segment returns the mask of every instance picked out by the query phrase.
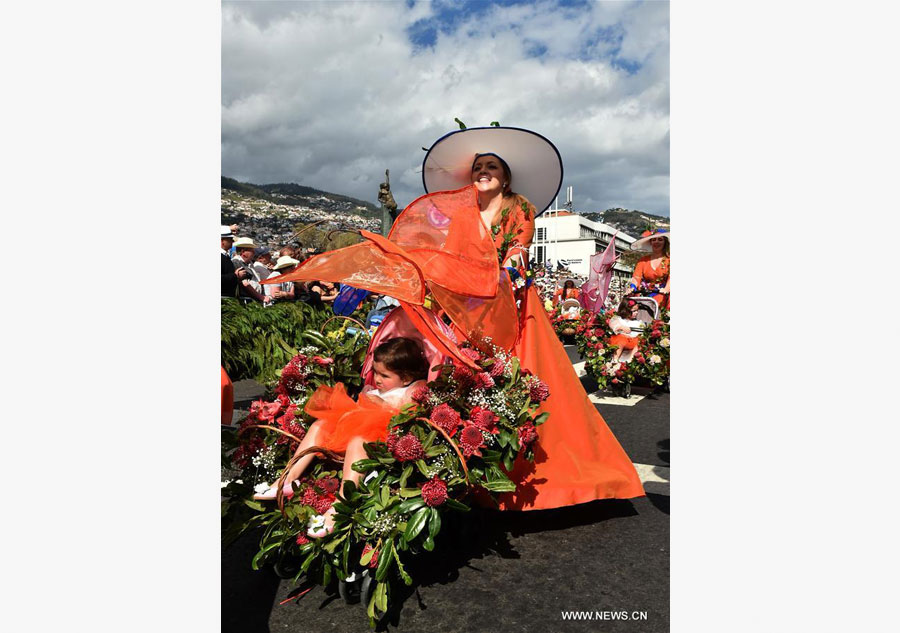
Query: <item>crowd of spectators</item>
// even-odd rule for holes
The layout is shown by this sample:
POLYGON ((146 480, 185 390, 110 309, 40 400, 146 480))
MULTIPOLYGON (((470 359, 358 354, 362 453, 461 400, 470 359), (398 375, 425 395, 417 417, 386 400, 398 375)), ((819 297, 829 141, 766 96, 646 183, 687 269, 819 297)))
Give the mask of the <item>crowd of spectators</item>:
POLYGON ((325 281, 297 282, 288 281, 276 284, 264 284, 260 282, 290 273, 309 256, 316 253, 304 252, 288 244, 273 253, 268 247, 256 245, 250 237, 236 237, 238 227, 221 225, 221 296, 237 298, 249 302, 259 302, 268 306, 276 302, 302 301, 319 308, 327 307, 338 296, 339 288, 333 283, 325 281))

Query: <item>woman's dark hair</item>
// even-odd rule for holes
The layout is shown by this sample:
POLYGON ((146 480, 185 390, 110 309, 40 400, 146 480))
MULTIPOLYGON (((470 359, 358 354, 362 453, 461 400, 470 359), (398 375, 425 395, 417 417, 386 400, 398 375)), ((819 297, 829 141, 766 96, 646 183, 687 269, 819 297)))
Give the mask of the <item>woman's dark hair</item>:
POLYGON ((385 368, 397 374, 405 381, 412 382, 416 380, 423 380, 428 376, 429 365, 421 345, 415 340, 404 337, 396 337, 388 340, 380 344, 373 352, 373 360, 384 364, 385 368))
POLYGON ((575 288, 575 284, 573 280, 569 279, 564 283, 564 289, 573 288, 575 288), (572 285, 570 287, 569 283, 570 284, 572 285))

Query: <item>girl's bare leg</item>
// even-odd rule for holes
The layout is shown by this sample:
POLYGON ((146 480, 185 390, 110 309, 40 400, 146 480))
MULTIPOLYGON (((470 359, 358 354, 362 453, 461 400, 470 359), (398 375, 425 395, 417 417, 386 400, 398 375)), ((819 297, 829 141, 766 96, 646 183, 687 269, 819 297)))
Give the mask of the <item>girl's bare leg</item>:
MULTIPOLYGON (((365 439, 358 437, 353 437, 348 444, 346 448, 344 457, 343 474, 341 489, 341 495, 343 495, 346 482, 350 481, 358 485, 361 474, 352 469, 352 464, 359 460, 366 459, 367 455, 363 446, 365 439)), ((329 533, 333 531, 334 523, 334 515, 336 512, 332 506, 324 515, 325 521, 324 526, 325 530, 329 533)))
MULTIPOLYGON (((311 425, 303 439, 295 452, 295 456, 302 451, 313 446, 316 446, 321 438, 321 423, 317 421, 311 425)), ((316 453, 310 453, 299 459, 290 470, 285 480, 289 484, 301 476, 312 461, 316 457, 316 453)))

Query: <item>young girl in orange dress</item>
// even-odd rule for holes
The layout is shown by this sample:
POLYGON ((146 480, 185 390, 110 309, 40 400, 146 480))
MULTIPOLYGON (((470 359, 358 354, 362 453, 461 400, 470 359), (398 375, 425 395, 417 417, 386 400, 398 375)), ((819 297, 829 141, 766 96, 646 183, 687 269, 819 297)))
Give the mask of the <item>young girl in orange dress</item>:
POLYGON ((640 259, 636 264, 631 282, 632 290, 641 291, 643 285, 651 285, 657 288, 656 292, 649 295, 662 307, 669 309, 670 288, 669 231, 662 229, 654 231, 645 231, 640 238, 631 245, 631 249, 637 251, 645 251, 650 250, 650 254, 640 259))
MULTIPOLYGON (((392 417, 405 405, 413 402, 411 396, 415 389, 424 384, 429 369, 425 353, 418 342, 409 338, 397 337, 383 342, 373 351, 373 370, 374 388, 370 385, 365 388, 356 402, 349 397, 342 382, 332 387, 321 385, 306 404, 305 411, 317 420, 310 427, 294 455, 311 447, 316 446, 344 454, 342 487, 348 480, 358 484, 360 474, 351 468, 353 463, 367 457, 363 445, 368 442, 385 441, 388 436, 388 425, 392 417)), ((315 456, 312 452, 300 458, 287 474, 284 494, 292 496, 291 483, 302 475, 315 456)), ((332 530, 334 510, 330 509, 325 515, 324 530, 308 535, 319 538, 332 530)), ((277 489, 273 486, 255 497, 258 501, 276 499, 277 489)))
POLYGON ((612 364, 630 361, 633 356, 638 345, 638 339, 639 333, 634 330, 643 329, 644 323, 636 318, 640 306, 633 300, 625 298, 620 305, 616 315, 608 321, 614 334, 609 340, 610 344, 618 347, 611 360, 612 364))

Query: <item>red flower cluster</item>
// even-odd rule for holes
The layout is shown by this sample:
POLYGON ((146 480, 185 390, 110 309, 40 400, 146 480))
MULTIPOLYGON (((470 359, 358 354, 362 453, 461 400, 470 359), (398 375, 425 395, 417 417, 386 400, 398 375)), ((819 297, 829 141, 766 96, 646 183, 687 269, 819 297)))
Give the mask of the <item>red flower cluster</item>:
POLYGON ((436 507, 441 505, 447 501, 447 484, 436 475, 431 480, 423 484, 421 490, 422 497, 426 504, 431 507, 436 507))
POLYGON ((481 456, 480 448, 484 445, 484 438, 480 428, 472 424, 467 424, 464 428, 459 439, 459 445, 465 457, 470 457, 473 455, 481 456))
MULTIPOLYGON (((306 433, 306 431, 300 423, 296 416, 296 412, 298 408, 296 404, 291 403, 287 407, 284 414, 277 419, 278 426, 284 431, 293 435, 302 441, 306 433)), ((294 441, 283 435, 279 435, 276 441, 277 444, 283 444, 294 441)))
POLYGON ((493 411, 476 405, 470 412, 470 421, 476 426, 490 433, 497 433, 496 424, 499 420, 499 418, 493 411))
POLYGON ((401 462, 418 460, 424 457, 424 451, 420 440, 414 434, 406 434, 398 439, 391 450, 393 456, 401 462))
POLYGON ((329 493, 335 493, 338 489, 340 484, 338 479, 335 477, 324 477, 317 482, 317 484, 324 492, 329 493))
POLYGON ((430 419, 434 424, 446 432, 448 436, 452 437, 456 434, 458 427, 462 420, 458 412, 444 402, 436 407, 432 412, 430 419))
POLYGON ((307 485, 300 498, 300 503, 315 509, 317 513, 323 514, 332 506, 336 499, 335 495, 327 490, 326 485, 330 485, 330 480, 338 481, 330 477, 317 482, 309 479, 304 480, 307 485))
POLYGON ((307 381, 306 377, 303 371, 307 363, 307 357, 301 353, 292 358, 289 362, 283 369, 276 392, 294 396, 296 395, 306 387, 307 381))
POLYGON ((536 428, 533 423, 529 420, 518 428, 518 433, 519 441, 522 446, 528 446, 538 439, 538 437, 536 428))
POLYGON ((464 355, 475 362, 479 362, 483 357, 480 352, 474 349, 470 348, 463 348, 459 351, 464 355))
POLYGON ((246 468, 250 464, 250 460, 266 447, 264 440, 257 433, 252 433, 251 437, 235 450, 232 456, 232 461, 235 466, 240 469, 246 468))
POLYGON ((266 402, 262 400, 258 400, 251 403, 250 416, 259 422, 265 423, 273 421, 276 416, 281 412, 282 404, 280 400, 270 402, 266 402))
POLYGON ((296 535, 296 541, 297 545, 302 545, 310 543, 310 539, 306 535, 305 533, 301 531, 296 535))
POLYGON ((378 561, 379 551, 374 549, 370 544, 366 543, 363 550, 362 554, 363 556, 370 551, 375 550, 368 564, 368 568, 373 568, 377 567, 378 561))

